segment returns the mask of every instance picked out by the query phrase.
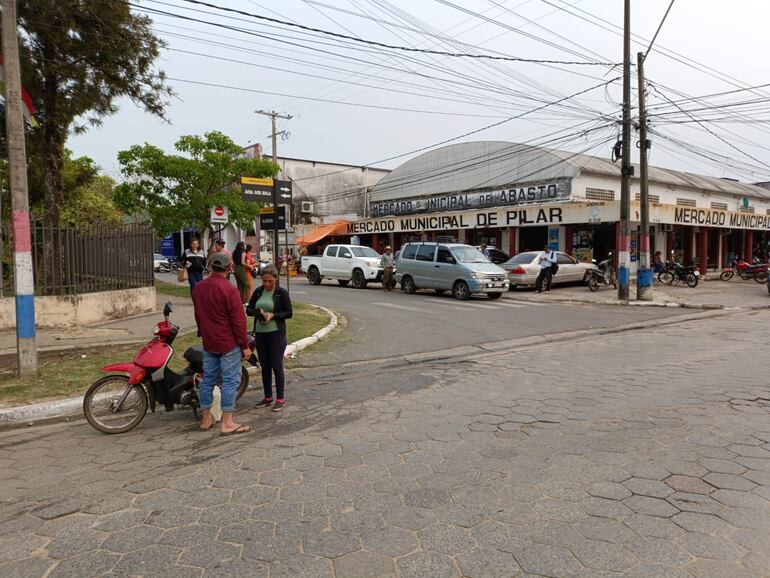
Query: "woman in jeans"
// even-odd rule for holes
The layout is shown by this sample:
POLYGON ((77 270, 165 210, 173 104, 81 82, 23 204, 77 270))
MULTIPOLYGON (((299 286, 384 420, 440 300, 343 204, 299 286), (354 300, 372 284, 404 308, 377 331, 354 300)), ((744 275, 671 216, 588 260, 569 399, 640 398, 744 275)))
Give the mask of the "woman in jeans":
POLYGON ((283 363, 285 350, 287 345, 286 320, 291 318, 293 314, 289 293, 278 285, 278 271, 274 265, 268 265, 262 269, 262 286, 257 288, 251 297, 246 310, 247 315, 255 317, 254 332, 256 347, 261 369, 264 397, 255 407, 273 406, 272 411, 279 412, 283 410, 285 402, 284 395, 285 380, 283 363), (274 373, 276 384, 276 397, 274 402, 272 383, 274 373))
POLYGON ((186 267, 188 275, 188 282, 190 287, 191 293, 195 286, 203 280, 203 274, 206 263, 206 256, 204 251, 200 249, 199 240, 194 238, 190 244, 190 248, 185 251, 182 257, 182 264, 186 267))
POLYGON ((232 256, 236 280, 239 292, 241 296, 242 303, 247 303, 250 297, 249 290, 249 277, 250 277, 245 260, 246 257, 245 244, 242 240, 237 244, 232 256))

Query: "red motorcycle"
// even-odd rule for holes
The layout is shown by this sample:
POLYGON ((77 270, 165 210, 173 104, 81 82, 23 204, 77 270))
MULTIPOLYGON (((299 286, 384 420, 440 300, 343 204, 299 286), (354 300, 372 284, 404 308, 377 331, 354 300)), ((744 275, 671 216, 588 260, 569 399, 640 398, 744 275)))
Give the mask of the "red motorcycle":
MULTIPOLYGON (((175 405, 189 406, 196 418, 200 404, 198 390, 203 374, 203 348, 200 344, 189 347, 184 353, 184 359, 189 363, 182 372, 178 373, 167 367, 175 351, 171 346, 179 331, 179 327, 168 320, 172 310, 171 303, 166 303, 163 310, 164 320, 154 326, 152 340, 141 348, 131 363, 121 363, 105 366, 100 370, 110 374, 93 383, 86 392, 83 403, 84 416, 94 428, 106 434, 124 433, 138 425, 145 415, 148 407, 155 413, 156 402, 163 404, 166 411, 173 411, 175 405)), ((241 379, 236 397, 241 398, 247 387, 249 379, 246 368, 242 366, 241 379)), ((253 351, 253 337, 250 337, 249 344, 253 351)))
POLYGON ((739 260, 734 263, 733 267, 723 269, 720 275, 720 279, 724 281, 729 281, 736 273, 743 280, 753 279, 758 283, 762 284, 768 282, 768 263, 759 263, 751 264, 743 260, 739 260))

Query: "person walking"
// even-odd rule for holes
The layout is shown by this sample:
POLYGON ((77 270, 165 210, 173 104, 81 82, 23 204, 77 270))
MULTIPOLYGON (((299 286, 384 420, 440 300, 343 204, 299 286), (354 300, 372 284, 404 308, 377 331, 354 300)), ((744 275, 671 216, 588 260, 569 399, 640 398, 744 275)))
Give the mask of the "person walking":
POLYGON ((254 331, 257 353, 261 367, 261 372, 264 394, 264 398, 255 405, 259 408, 273 405, 273 412, 283 411, 285 404, 285 396, 284 354, 287 344, 286 320, 291 318, 293 313, 291 300, 288 291, 278 285, 278 269, 273 265, 266 265, 262 271, 262 286, 258 287, 252 295, 246 310, 246 315, 255 317, 254 331), (273 375, 275 376, 276 394, 275 402, 273 402, 273 389, 272 385, 273 375))
POLYGON ((206 257, 204 252, 200 247, 200 241, 195 238, 191 240, 190 247, 184 253, 182 257, 182 265, 186 268, 188 275, 188 282, 190 287, 191 295, 197 284, 203 281, 203 274, 206 263, 206 257))
MULTIPOLYGON (((252 248, 253 248, 251 244, 247 244, 245 248, 245 262, 246 264, 249 282, 249 291, 248 295, 250 297, 254 289, 253 285, 253 281, 256 276, 255 267, 256 269, 256 262, 254 258, 251 254, 252 248)), ((248 298, 245 302, 244 303, 248 302, 248 298)))
POLYGON ((233 417, 238 389, 241 378, 241 361, 252 356, 248 344, 246 320, 238 291, 226 278, 231 264, 230 256, 221 252, 214 255, 211 260, 212 273, 209 278, 199 283, 192 295, 198 334, 202 339, 204 353, 203 368, 204 374, 200 386, 200 404, 202 415, 200 430, 209 431, 215 424, 211 411, 214 387, 220 379, 222 417, 219 435, 226 436, 249 432, 251 427, 235 422, 233 417))
POLYGON ((251 294, 249 291, 249 284, 250 272, 246 260, 245 241, 238 241, 232 255, 237 286, 241 297, 242 304, 248 303, 251 294))
POLYGON ((388 291, 392 291, 392 286, 395 259, 390 246, 386 246, 383 255, 381 256, 380 267, 382 267, 384 271, 382 282, 383 290, 388 291))
POLYGON ((545 289, 545 293, 549 293, 551 288, 553 273, 554 275, 554 266, 557 260, 556 252, 552 250, 549 245, 546 245, 543 250, 538 256, 537 260, 540 266, 540 272, 536 280, 535 286, 538 293, 540 293, 545 289))

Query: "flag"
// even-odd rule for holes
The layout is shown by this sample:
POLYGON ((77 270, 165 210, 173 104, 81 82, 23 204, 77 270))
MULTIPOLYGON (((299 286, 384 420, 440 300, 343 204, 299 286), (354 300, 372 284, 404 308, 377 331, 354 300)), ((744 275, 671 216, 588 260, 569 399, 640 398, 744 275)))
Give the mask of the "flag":
MULTIPOLYGON (((36 110, 28 92, 23 86, 21 90, 22 106, 22 110, 24 118, 30 126, 34 128, 39 125, 34 117, 36 110)), ((5 94, 4 71, 4 66, 2 54, 0 54, 0 101, 1 99, 0 106, 4 111, 5 107, 5 94)))

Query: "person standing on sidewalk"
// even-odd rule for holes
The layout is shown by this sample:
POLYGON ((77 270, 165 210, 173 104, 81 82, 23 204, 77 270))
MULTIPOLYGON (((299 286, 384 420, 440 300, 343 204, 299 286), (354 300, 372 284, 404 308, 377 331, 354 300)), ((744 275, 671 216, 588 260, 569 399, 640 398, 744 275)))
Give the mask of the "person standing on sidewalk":
POLYGON ((384 268, 384 272, 382 282, 383 290, 388 291, 392 291, 391 283, 392 284, 394 268, 394 257, 392 253, 392 249, 390 246, 386 246, 383 254, 381 257, 380 267, 384 268))
POLYGON ((200 385, 200 400, 202 415, 200 430, 209 431, 215 423, 210 411, 213 401, 213 389, 220 377, 222 419, 220 427, 220 435, 225 436, 249 432, 249 426, 237 423, 233 419, 237 393, 241 378, 241 361, 252 356, 248 344, 246 319, 238 290, 226 279, 231 263, 231 257, 223 252, 215 254, 211 260, 212 273, 209 278, 198 284, 192 296, 198 335, 202 338, 204 353, 203 367, 204 375, 200 385))
POLYGON ((188 282, 190 287, 191 293, 198 283, 203 282, 203 274, 206 263, 206 257, 204 252, 200 248, 199 240, 194 238, 190 244, 190 248, 185 251, 182 257, 182 264, 187 269, 188 277, 188 282))
POLYGON ((554 269, 553 267, 557 260, 556 252, 551 249, 549 245, 546 245, 543 250, 538 256, 537 260, 540 266, 540 272, 536 280, 535 285, 537 292, 539 293, 545 290, 545 293, 549 293, 551 288, 552 280, 554 269))
POLYGON ((272 412, 279 412, 284 409, 285 401, 284 393, 285 387, 285 379, 283 361, 287 343, 286 320, 291 318, 293 313, 291 300, 288 291, 278 285, 278 269, 273 265, 266 265, 262 271, 262 286, 255 290, 247 306, 246 314, 255 317, 254 332, 258 357, 260 363, 264 394, 264 399, 257 403, 256 407, 266 407, 273 405, 272 412), (273 374, 275 375, 276 389, 276 398, 273 404, 273 374))
POLYGON ((246 258, 245 241, 239 241, 232 255, 237 286, 240 293, 243 304, 247 303, 251 295, 249 291, 249 286, 250 270, 247 265, 246 258))

